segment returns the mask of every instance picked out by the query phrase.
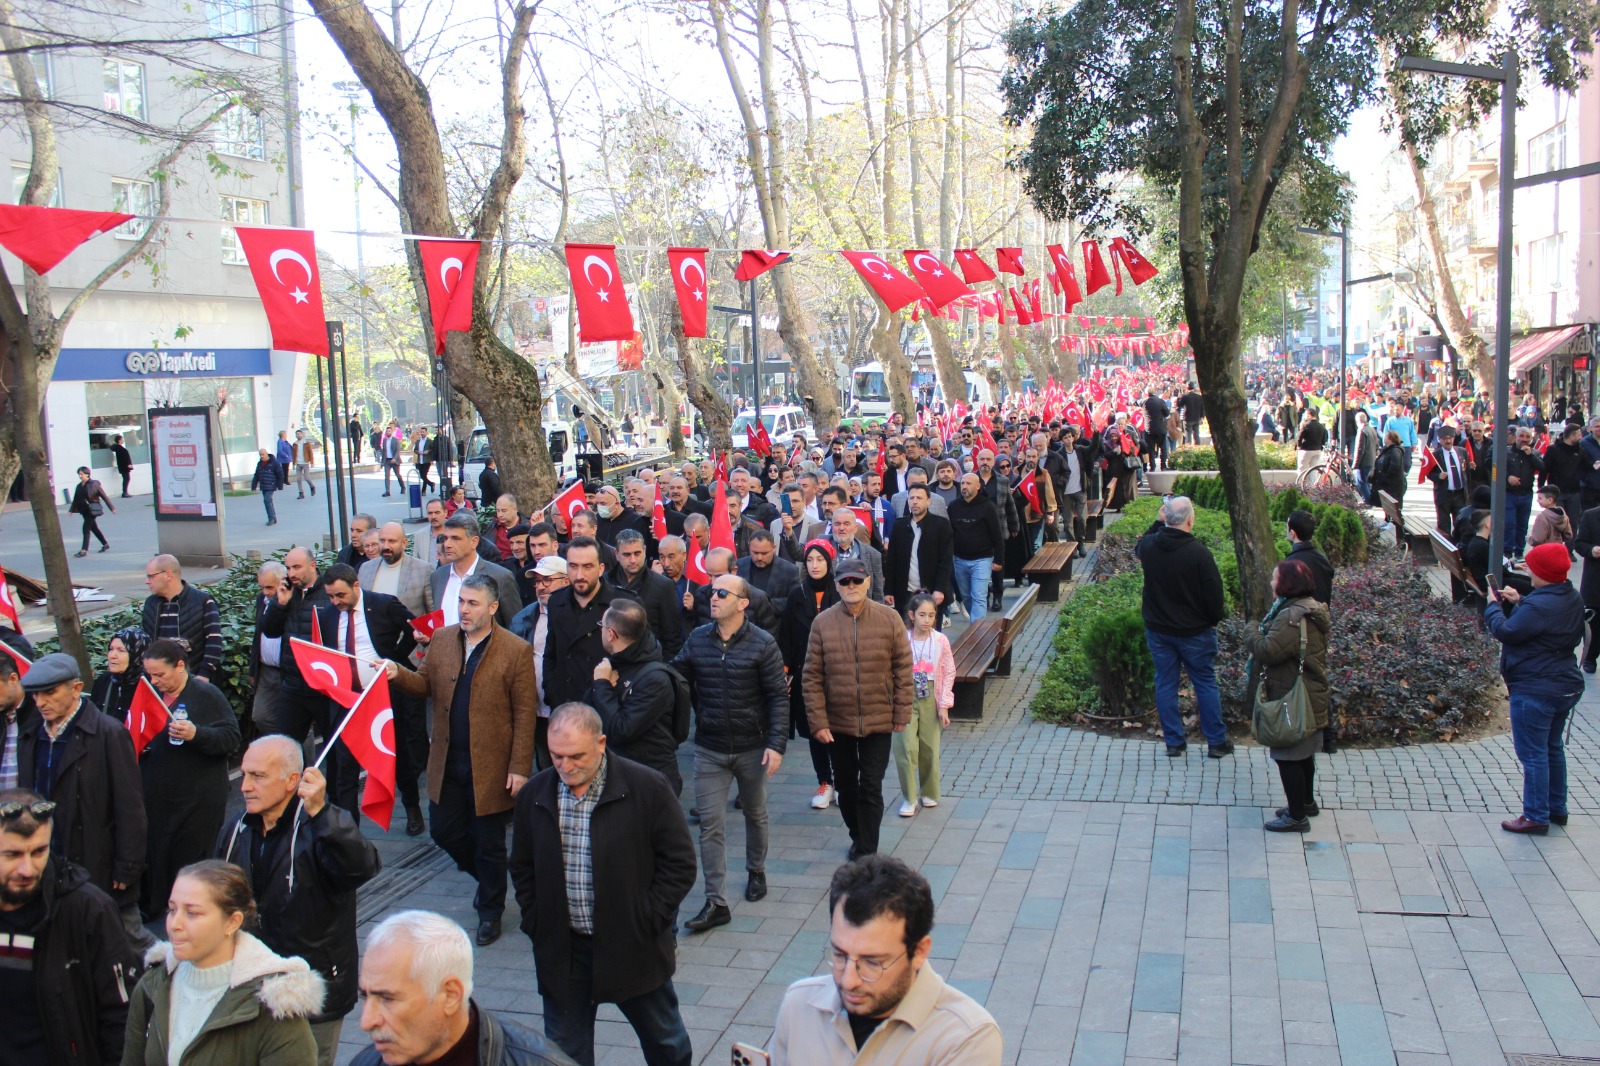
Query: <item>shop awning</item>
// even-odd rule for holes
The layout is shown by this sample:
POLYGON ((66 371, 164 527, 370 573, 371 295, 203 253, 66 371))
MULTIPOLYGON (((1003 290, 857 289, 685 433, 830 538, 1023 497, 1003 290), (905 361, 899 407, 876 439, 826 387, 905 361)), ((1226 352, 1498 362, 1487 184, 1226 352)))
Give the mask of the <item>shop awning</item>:
POLYGON ((1532 334, 1513 343, 1510 354, 1511 372, 1519 373, 1537 365, 1548 356, 1585 331, 1588 327, 1584 323, 1532 334))

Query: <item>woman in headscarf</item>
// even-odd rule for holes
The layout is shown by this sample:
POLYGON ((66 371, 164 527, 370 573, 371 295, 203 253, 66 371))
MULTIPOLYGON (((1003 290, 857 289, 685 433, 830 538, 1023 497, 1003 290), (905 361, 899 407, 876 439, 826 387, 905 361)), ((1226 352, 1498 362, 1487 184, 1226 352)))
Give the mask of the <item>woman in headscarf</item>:
POLYGON ((799 589, 790 594, 780 626, 780 645, 790 683, 790 718, 792 735, 807 736, 814 769, 819 783, 810 805, 815 809, 828 809, 835 794, 828 746, 812 739, 799 681, 806 657, 812 624, 818 614, 840 600, 833 576, 836 550, 831 542, 816 538, 805 545, 802 555, 803 574, 799 589))
POLYGON ((152 638, 138 625, 118 630, 110 640, 106 654, 107 669, 99 673, 94 681, 90 697, 92 702, 106 714, 126 723, 129 706, 140 679, 144 677, 142 657, 152 638))

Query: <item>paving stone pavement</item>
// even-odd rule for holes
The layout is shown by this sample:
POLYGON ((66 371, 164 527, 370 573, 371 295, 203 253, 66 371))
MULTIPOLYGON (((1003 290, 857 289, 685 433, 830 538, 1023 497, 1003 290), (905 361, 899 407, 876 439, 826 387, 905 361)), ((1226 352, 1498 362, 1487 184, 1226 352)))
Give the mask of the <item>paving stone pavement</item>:
MULTIPOLYGON (((943 739, 944 801, 908 820, 887 813, 882 848, 918 866, 933 884, 938 907, 932 965, 994 1012, 1005 1034, 1007 1064, 1191 1063, 1503 1066, 1508 1054, 1600 1056, 1600 825, 1593 812, 1600 691, 1580 703, 1571 739, 1573 822, 1544 839, 1505 835, 1497 820, 1516 809, 1520 778, 1508 737, 1377 751, 1349 750, 1317 761, 1322 813, 1306 837, 1264 834, 1260 823, 1281 800, 1265 750, 1243 745, 1230 759, 1167 759, 1159 741, 1098 736, 1030 721, 1025 711, 1053 631, 1053 611, 1039 609, 1016 647, 1014 676, 990 681, 984 722, 952 725, 943 739)), ((732 1041, 765 1043, 786 984, 822 970, 827 934, 826 885, 849 843, 837 811, 812 812, 809 760, 797 746, 770 785, 769 897, 757 905, 736 901, 732 926, 679 940, 678 990, 699 1063, 727 1064, 732 1041)), ((438 853, 393 834, 383 842, 392 867, 364 898, 362 932, 387 911, 415 906, 444 912, 472 929, 471 882, 438 853)), ((476 997, 484 1006, 541 1029, 530 947, 511 904, 502 941, 477 953, 476 997)), ((604 1006, 597 1031, 602 1066, 642 1063, 633 1034, 614 1007, 604 1006)), ((742 868, 743 819, 729 812, 729 869, 742 868)), ((346 1021, 341 1063, 363 1045, 355 1015, 346 1021)), ((698 883, 683 906, 685 918, 703 901, 698 883)))

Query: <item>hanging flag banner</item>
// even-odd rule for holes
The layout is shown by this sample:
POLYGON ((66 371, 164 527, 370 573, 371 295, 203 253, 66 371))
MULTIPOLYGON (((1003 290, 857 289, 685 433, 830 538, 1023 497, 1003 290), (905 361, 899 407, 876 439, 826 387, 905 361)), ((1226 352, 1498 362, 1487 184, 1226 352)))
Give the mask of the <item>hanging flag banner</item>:
POLYGON ((1023 263, 1023 249, 1018 247, 1010 248, 996 248, 997 266, 1000 271, 1014 274, 1021 276, 1025 274, 1025 269, 1023 263))
POLYGON ((435 354, 444 353, 447 332, 470 332, 476 268, 481 242, 452 240, 419 240, 418 249, 424 272, 435 342, 435 354))
POLYGON ((1065 312, 1070 312, 1075 305, 1083 301, 1083 293, 1079 285, 1073 263, 1062 245, 1049 245, 1046 249, 1051 260, 1055 265, 1061 293, 1063 297, 1065 312))
POLYGON ((911 271, 927 296, 932 306, 936 310, 964 296, 973 295, 973 289, 955 276, 948 266, 924 249, 905 250, 904 255, 911 271))
POLYGON ((1084 282, 1086 294, 1091 295, 1112 281, 1102 258, 1098 242, 1093 240, 1082 241, 1082 252, 1084 263, 1084 282))
POLYGON ((997 276, 994 270, 987 265, 975 249, 967 248, 954 250, 955 260, 964 280, 969 284, 996 280, 997 276))
POLYGON ((755 279, 774 267, 786 261, 791 253, 787 251, 771 250, 746 250, 741 253, 741 258, 735 273, 735 281, 746 282, 755 279))
POLYGON ((925 293, 912 279, 889 264, 875 253, 841 250, 839 254, 847 260, 868 285, 885 303, 889 312, 893 313, 914 302, 925 297, 925 293))
POLYGON ((136 217, 127 213, 77 210, 29 205, 0 205, 0 243, 37 273, 46 274, 90 238, 112 230, 136 217))
POLYGON ((328 357, 330 352, 319 267, 313 232, 308 230, 252 227, 236 227, 235 231, 241 248, 244 252, 266 314, 274 348, 328 357))
POLYGON ((579 339, 585 342, 630 340, 636 332, 616 259, 615 245, 569 244, 564 247, 579 318, 579 339))
POLYGON ((707 337, 708 286, 706 272, 706 248, 671 247, 667 251, 668 263, 671 270, 684 332, 687 337, 702 338, 707 337))
POLYGON ((1120 295, 1122 291, 1122 270, 1125 266, 1134 285, 1141 285, 1152 278, 1158 273, 1158 269, 1139 253, 1126 238, 1118 237, 1109 242, 1108 247, 1116 273, 1115 292, 1120 295))

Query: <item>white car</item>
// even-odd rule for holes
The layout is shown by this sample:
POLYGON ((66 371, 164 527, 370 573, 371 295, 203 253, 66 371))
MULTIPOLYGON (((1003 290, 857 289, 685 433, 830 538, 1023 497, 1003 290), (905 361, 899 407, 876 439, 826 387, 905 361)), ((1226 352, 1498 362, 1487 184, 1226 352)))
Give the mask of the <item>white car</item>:
MULTIPOLYGON (((790 447, 795 433, 804 433, 808 447, 817 444, 817 437, 803 408, 796 406, 762 407, 761 419, 775 450, 780 449, 786 453, 790 447)), ((755 423, 754 409, 746 408, 737 415, 731 427, 732 447, 746 450, 749 446, 749 429, 755 423)))

